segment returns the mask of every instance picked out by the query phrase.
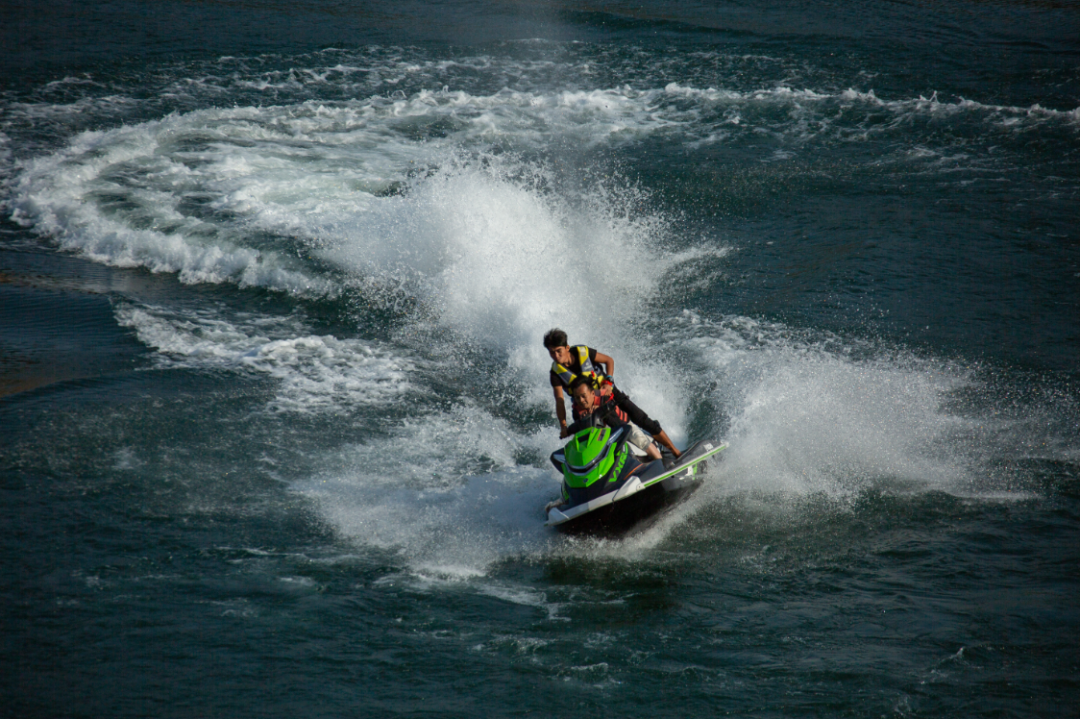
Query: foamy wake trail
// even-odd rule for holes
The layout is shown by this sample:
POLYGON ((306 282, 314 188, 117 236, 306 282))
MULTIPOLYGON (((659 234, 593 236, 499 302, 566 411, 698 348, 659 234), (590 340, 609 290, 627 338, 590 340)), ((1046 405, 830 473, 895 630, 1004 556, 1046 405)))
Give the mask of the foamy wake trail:
MULTIPOLYGON (((9 204, 13 218, 98 262, 177 273, 183 282, 234 283, 318 297, 339 293, 341 279, 306 261, 324 249, 354 263, 404 262, 417 272, 444 270, 456 260, 485 263, 499 247, 530 271, 515 275, 523 283, 563 279, 567 297, 583 291, 575 277, 589 270, 602 286, 609 281, 596 267, 614 251, 633 252, 642 267, 657 259, 648 243, 626 241, 641 229, 615 226, 628 218, 626 197, 602 196, 613 188, 592 188, 591 199, 609 205, 571 214, 535 188, 549 179, 529 167, 487 169, 453 167, 454 157, 475 159, 497 146, 542 153, 553 140, 594 151, 660 135, 677 137, 689 148, 730 140, 732 133, 779 132, 794 153, 808 138, 829 137, 835 142, 864 142, 863 114, 885 110, 894 118, 874 131, 907 125, 912 118, 961 118, 970 114, 1016 131, 1041 123, 1075 123, 1078 111, 990 106, 967 100, 948 102, 931 97, 881 99, 872 90, 828 92, 779 86, 742 91, 671 83, 651 88, 622 87, 545 93, 503 90, 490 94, 423 90, 332 102, 309 99, 286 105, 197 110, 109 130, 79 133, 61 150, 13 166, 9 204), (505 243, 471 245, 464 235, 507 236, 505 243), (431 225, 441 224, 447 242, 431 244, 431 225), (490 213, 491 204, 506 201, 507 213, 490 213), (413 211, 405 218, 396 206, 412 202, 413 211), (414 196, 402 200, 393 194, 406 186, 414 196), (552 233, 573 241, 544 243, 552 233), (368 238, 355 239, 357 228, 368 228, 368 238), (457 176, 457 193, 445 181, 457 176), (408 236, 409 229, 420 231, 421 241, 408 236), (442 168, 428 183, 426 173, 442 168)), ((623 262, 599 304, 607 308, 650 291, 623 291, 642 277, 623 262)), ((465 271, 453 287, 464 302, 515 296, 506 287, 477 282, 465 271)), ((958 157, 931 138, 916 137, 912 144, 901 146, 895 161, 908 164, 924 155, 958 157)), ((66 106, 20 105, 11 110, 27 125, 66 106)), ((0 134, 0 166, 9 152, 0 134)))
POLYGON ((116 312, 119 325, 132 328, 143 343, 159 352, 159 366, 265 375, 277 380, 276 389, 267 409, 273 412, 330 415, 353 413, 359 408, 379 409, 423 393, 410 380, 425 363, 402 349, 371 341, 313 334, 298 317, 228 316, 218 310, 176 312, 162 307, 140 306, 125 302, 118 305, 116 312))

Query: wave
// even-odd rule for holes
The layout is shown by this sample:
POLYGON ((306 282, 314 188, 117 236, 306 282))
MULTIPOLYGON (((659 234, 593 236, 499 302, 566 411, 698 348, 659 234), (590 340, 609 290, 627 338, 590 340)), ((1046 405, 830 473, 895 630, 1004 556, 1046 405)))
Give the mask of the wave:
MULTIPOLYGON (((764 132, 781 140, 761 160, 791 159, 810 140, 865 142, 868 133, 887 133, 920 117, 929 120, 971 115, 987 125, 1019 132, 1050 121, 1075 125, 1080 112, 987 105, 968 100, 944 103, 935 96, 887 101, 868 91, 821 92, 780 86, 746 92, 670 84, 661 89, 639 90, 628 87, 546 93, 501 90, 488 96, 444 89, 339 102, 306 101, 293 105, 198 110, 110 130, 81 132, 59 151, 9 165, 7 205, 14 220, 68 249, 107 264, 179 273, 181 281, 259 286, 306 296, 332 296, 342 290, 342 277, 310 267, 304 260, 315 254, 343 258, 350 238, 367 233, 374 222, 387 236, 363 241, 367 248, 396 246, 393 228, 418 219, 393 216, 410 201, 399 196, 443 192, 448 174, 455 174, 462 197, 514 191, 509 175, 530 175, 521 187, 527 195, 546 169, 534 159, 509 171, 491 153, 542 151, 552 145, 596 153, 652 138, 674 139, 693 149, 734 142, 737 134, 764 132), (477 185, 483 172, 466 168, 471 161, 476 169, 500 163, 485 189, 477 185)), ((895 162, 918 162, 923 155, 946 156, 976 171, 991 161, 1010 168, 1008 159, 979 158, 963 141, 955 153, 935 135, 916 133, 905 141, 895 162)), ((402 263, 408 258, 391 252, 380 260, 402 263)), ((532 222, 524 202, 517 205, 523 222, 532 222)), ((558 224, 560 211, 548 208, 546 220, 558 224)), ((30 115, 57 111, 57 107, 38 107, 30 115)), ((79 114, 86 109, 80 99, 69 111, 79 114)), ((541 192, 530 202, 551 203, 541 192)))

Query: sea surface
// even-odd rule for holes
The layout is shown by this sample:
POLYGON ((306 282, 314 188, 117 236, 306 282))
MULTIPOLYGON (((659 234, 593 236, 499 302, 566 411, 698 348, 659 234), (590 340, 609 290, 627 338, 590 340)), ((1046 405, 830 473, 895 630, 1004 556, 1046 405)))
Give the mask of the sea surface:
POLYGON ((1073 717, 1080 714, 1080 3, 1061 0, 619 2, 171 0, 80 3, 16 1, 0 11, 0 717, 1073 717), (560 483, 547 458, 559 445, 542 335, 553 326, 615 358, 617 383, 680 444, 713 437, 730 445, 693 497, 647 529, 619 539, 569 539, 542 525, 560 483))

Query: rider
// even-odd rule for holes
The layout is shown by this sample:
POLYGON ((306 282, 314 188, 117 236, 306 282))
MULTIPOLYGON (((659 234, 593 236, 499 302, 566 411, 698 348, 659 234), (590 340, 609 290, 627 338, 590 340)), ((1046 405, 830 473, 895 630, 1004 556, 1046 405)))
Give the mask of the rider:
MULTIPOLYGON (((655 440, 671 451, 676 459, 681 454, 658 423, 632 402, 629 397, 615 386, 611 377, 614 369, 614 359, 585 345, 569 346, 566 333, 558 328, 549 331, 544 337, 544 343, 553 361, 550 373, 550 380, 556 403, 556 412, 560 425, 560 439, 568 436, 563 393, 579 375, 589 379, 603 398, 610 396, 618 408, 622 410, 632 422, 651 434, 655 440), (598 370, 598 365, 603 367, 603 373, 598 370)), ((578 419, 580 413, 574 408, 574 419, 578 419)))
POLYGON ((630 420, 626 412, 619 408, 610 397, 603 398, 594 391, 590 379, 580 376, 571 382, 570 389, 572 396, 575 413, 581 417, 575 424, 586 422, 590 419, 597 425, 606 425, 615 428, 626 425, 629 429, 628 441, 644 451, 649 458, 653 460, 662 458, 660 452, 651 438, 639 427, 630 420))

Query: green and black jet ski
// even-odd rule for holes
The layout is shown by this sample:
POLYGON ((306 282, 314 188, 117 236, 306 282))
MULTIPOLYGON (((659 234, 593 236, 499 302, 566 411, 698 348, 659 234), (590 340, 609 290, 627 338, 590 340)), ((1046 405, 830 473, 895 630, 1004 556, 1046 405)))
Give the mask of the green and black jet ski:
POLYGON ((570 426, 572 437, 564 447, 551 455, 552 462, 563 475, 561 503, 548 505, 546 525, 565 533, 611 536, 623 533, 685 498, 699 486, 706 466, 705 460, 727 447, 717 441, 700 441, 688 447, 677 460, 670 458, 643 463, 633 452, 629 443, 630 426, 607 427, 587 418, 570 426))

